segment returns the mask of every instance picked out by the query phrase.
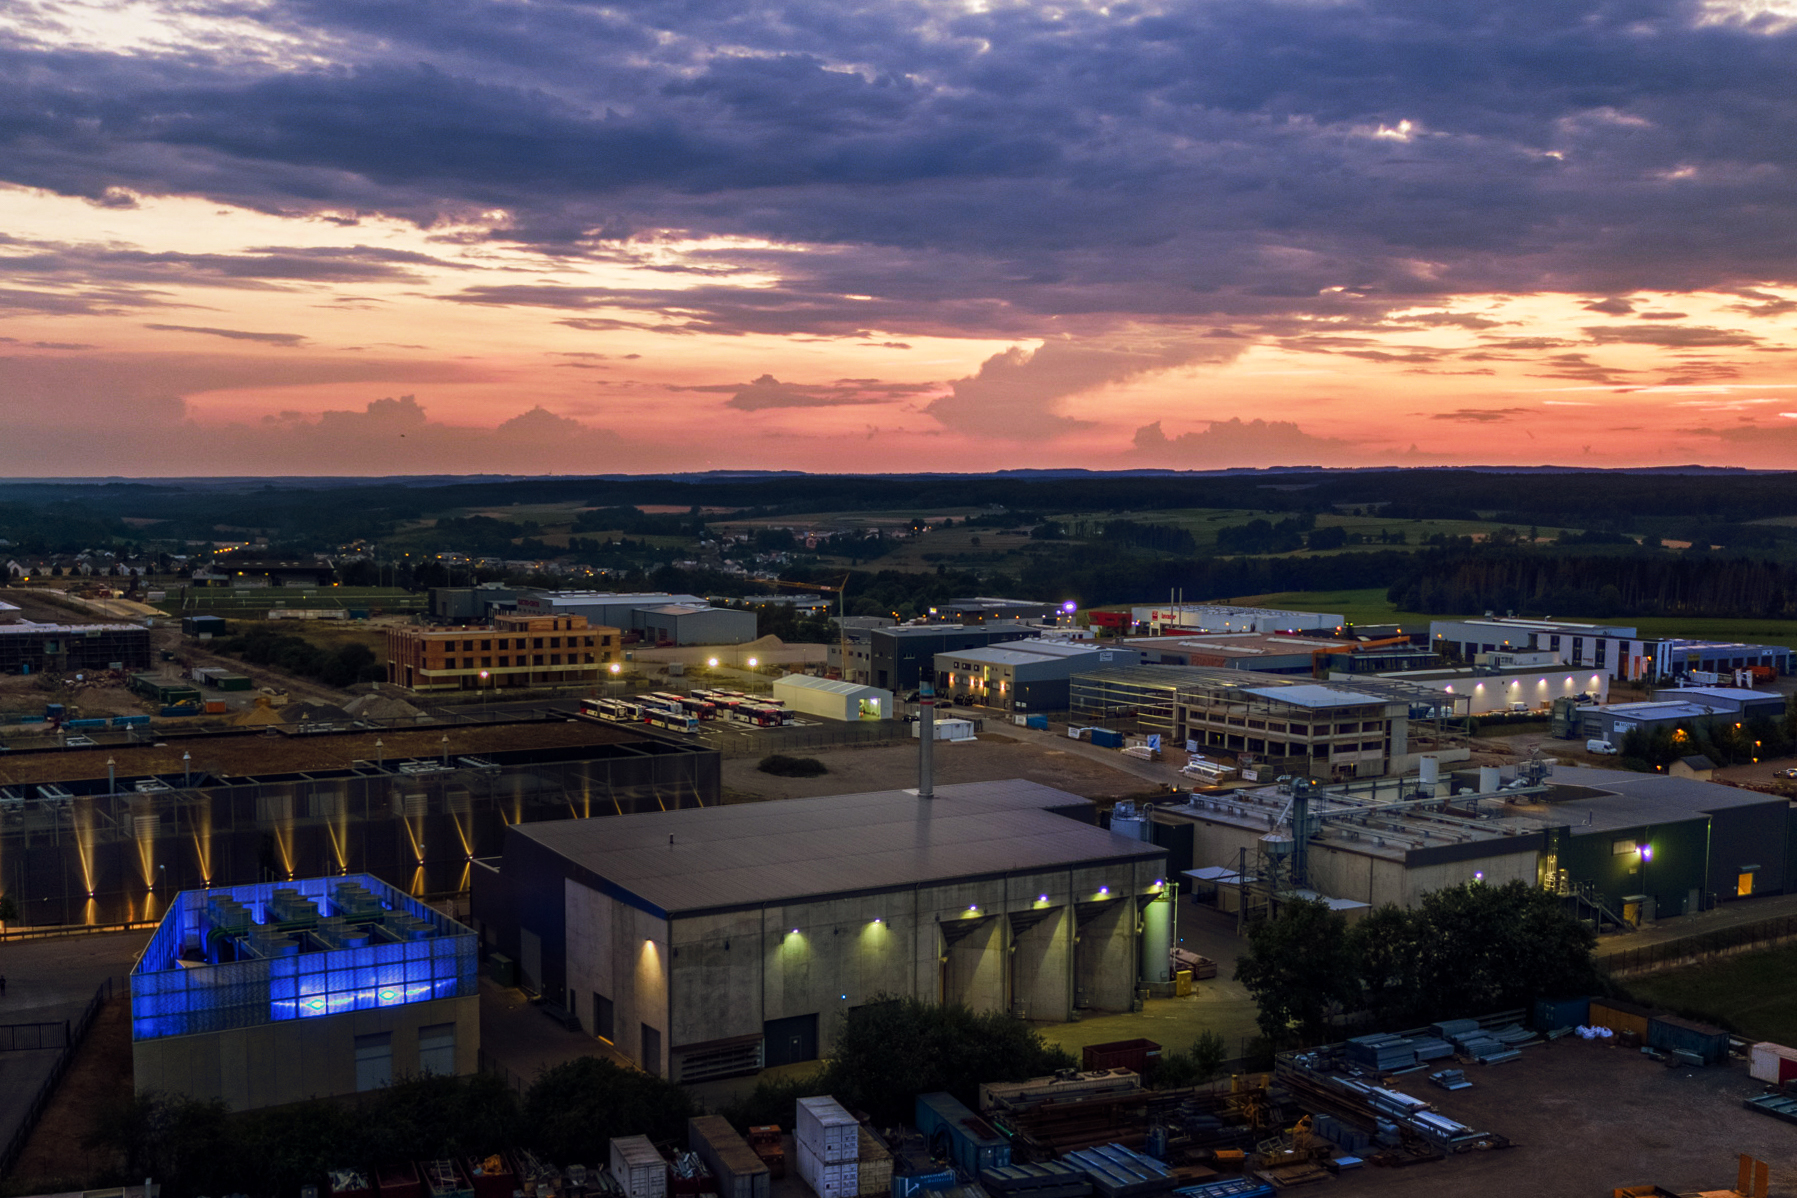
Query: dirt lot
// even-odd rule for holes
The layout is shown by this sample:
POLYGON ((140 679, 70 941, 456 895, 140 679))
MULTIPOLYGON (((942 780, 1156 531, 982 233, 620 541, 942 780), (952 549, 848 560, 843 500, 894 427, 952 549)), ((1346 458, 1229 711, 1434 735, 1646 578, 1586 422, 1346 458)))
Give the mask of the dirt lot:
POLYGON ((23 620, 41 623, 70 624, 109 623, 109 618, 83 608, 57 593, 38 588, 0 587, 0 601, 20 607, 23 620))
POLYGON ((92 1131, 95 1113, 109 1103, 128 1097, 132 1089, 132 1056, 129 999, 122 994, 103 1006, 7 1181, 13 1192, 29 1193, 42 1191, 20 1187, 31 1178, 62 1185, 94 1183, 118 1162, 105 1150, 86 1149, 82 1142, 92 1131))
MULTIPOLYGON (((1156 789, 1143 779, 1064 750, 1046 748, 988 732, 971 744, 939 744, 934 755, 935 779, 941 784, 1022 778, 1054 786, 1088 798, 1105 800, 1141 795, 1156 789)), ((726 802, 867 792, 917 786, 917 749, 915 742, 893 745, 848 748, 801 753, 824 762, 831 772, 816 778, 781 778, 757 771, 755 758, 726 759, 723 764, 723 784, 726 802)))
POLYGON ((1569 1038, 1525 1050, 1521 1059, 1496 1066, 1467 1068, 1471 1089, 1449 1093, 1429 1085, 1421 1072, 1402 1077, 1398 1088, 1432 1102, 1439 1111, 1468 1125, 1505 1135, 1516 1146, 1397 1170, 1368 1168, 1327 1186, 1327 1192, 1395 1198, 1433 1198, 1445 1194, 1475 1194, 1522 1198, 1591 1198, 1623 1185, 1655 1184, 1676 1192, 1726 1190, 1734 1184, 1738 1153, 1746 1153, 1771 1164, 1770 1198, 1797 1198, 1797 1127, 1744 1109, 1740 1101, 1763 1091, 1739 1061, 1706 1069, 1671 1069, 1634 1051, 1569 1038))

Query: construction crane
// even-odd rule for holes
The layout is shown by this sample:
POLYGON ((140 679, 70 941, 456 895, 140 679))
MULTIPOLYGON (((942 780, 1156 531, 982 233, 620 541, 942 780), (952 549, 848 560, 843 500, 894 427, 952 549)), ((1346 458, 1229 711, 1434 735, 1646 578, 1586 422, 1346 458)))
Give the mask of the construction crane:
POLYGON ((839 583, 833 586, 786 580, 776 580, 775 585, 782 587, 807 590, 829 594, 835 594, 838 600, 838 618, 840 642, 839 650, 840 658, 839 670, 843 681, 847 682, 848 666, 845 595, 846 587, 851 575, 845 574, 839 583))

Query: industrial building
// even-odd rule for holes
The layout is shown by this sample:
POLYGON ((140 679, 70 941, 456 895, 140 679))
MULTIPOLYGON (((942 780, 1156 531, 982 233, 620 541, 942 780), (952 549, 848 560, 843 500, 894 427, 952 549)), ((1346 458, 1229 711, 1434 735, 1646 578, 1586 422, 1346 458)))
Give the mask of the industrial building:
POLYGON ((0 673, 29 674, 91 670, 145 670, 152 664, 149 628, 127 623, 57 624, 38 623, 17 619, 16 607, 10 620, 0 620, 0 673))
POLYGON ((1629 732, 1640 731, 1651 736, 1663 731, 1677 738, 1712 723, 1740 724, 1757 719, 1776 719, 1784 714, 1785 702, 1783 695, 1732 688, 1680 688, 1659 690, 1652 701, 1583 706, 1575 710, 1576 723, 1569 723, 1564 735, 1573 739, 1602 740, 1620 748, 1629 732))
MULTIPOLYGON (((1380 674, 1382 680, 1412 684, 1463 701, 1456 704, 1456 713, 1475 717, 1496 712, 1551 709, 1555 701, 1572 697, 1582 702, 1607 703, 1611 678, 1607 672, 1586 668, 1576 673, 1557 665, 1504 664, 1398 671, 1380 674)), ((1500 662, 1520 662, 1539 655, 1552 659, 1555 654, 1482 654, 1480 658, 1500 662)), ((1358 676, 1344 672, 1331 672, 1330 679, 1341 682, 1358 682, 1358 676)))
POLYGON ((412 626, 388 629, 388 682, 414 690, 490 690, 544 686, 591 684, 608 677, 623 654, 619 628, 591 625, 580 615, 541 616, 520 612, 497 614, 489 626, 447 628, 412 626))
POLYGON ((484 623, 499 611, 515 608, 520 591, 495 583, 472 587, 432 588, 429 593, 428 613, 433 622, 450 623, 484 623))
POLYGON ((224 586, 239 588, 298 587, 306 588, 329 587, 334 583, 335 569, 330 563, 321 561, 301 562, 251 559, 221 552, 211 565, 199 567, 192 572, 192 586, 224 586))
POLYGON ((1070 708, 1075 719, 1158 734, 1173 744, 1186 743, 1199 753, 1217 752, 1254 762, 1273 773, 1304 773, 1327 778, 1374 777, 1415 768, 1416 758, 1408 745, 1411 708, 1423 702, 1445 717, 1464 713, 1464 701, 1423 687, 1381 679, 1356 678, 1352 683, 1324 685, 1284 676, 1229 669, 1141 666, 1099 669, 1073 676, 1070 708))
MULTIPOLYGON (((867 633, 867 676, 858 680, 902 695, 918 688, 922 681, 930 680, 935 671, 935 658, 937 654, 1034 637, 1040 630, 1008 621, 995 624, 973 625, 943 624, 911 624, 869 629, 867 633)), ((851 661, 855 651, 851 645, 851 661)))
POLYGON ((415 894, 450 893, 465 889, 471 856, 497 853, 509 824, 719 803, 719 752, 626 727, 558 719, 325 733, 300 725, 185 736, 162 743, 8 751, 0 784, 0 892, 15 898, 24 925, 127 922, 158 908, 155 897, 178 890, 348 872, 372 873, 415 894))
POLYGON ((239 1111, 377 1089, 408 1076, 474 1073, 479 1050, 477 941, 472 931, 367 874, 185 891, 174 896, 130 977, 133 1070, 136 1093, 162 1092, 222 1103, 239 1111))
POLYGON ((509 830, 502 860, 475 868, 474 911, 484 944, 519 962, 524 975, 632 1062, 679 1081, 695 1081, 815 1058, 831 1050, 846 1012, 882 994, 1016 1012, 1035 1020, 1065 1020, 1078 1010, 1129 1011, 1141 981, 1165 983, 1171 923, 1163 848, 1095 828, 1089 802, 1029 781, 937 786, 933 799, 898 790, 630 816, 607 821, 601 835, 591 822, 521 825, 509 830))
POLYGON ((1727 675, 1734 670, 1760 668, 1783 676, 1793 671, 1793 651, 1787 647, 1643 637, 1634 626, 1597 624, 1572 621, 1489 616, 1480 618, 1431 621, 1430 647, 1471 664, 1479 655, 1512 651, 1559 653, 1559 663, 1574 669, 1594 669, 1624 680, 1671 679, 1697 671, 1727 675))
POLYGON ((1154 634, 1222 633, 1341 632, 1348 623, 1342 614, 1305 612, 1277 609, 1216 604, 1190 604, 1171 602, 1167 604, 1132 608, 1132 619, 1138 625, 1147 625, 1154 634))
POLYGON ((518 613, 541 616, 584 616, 589 622, 619 628, 650 645, 674 645, 741 644, 757 639, 757 620, 754 612, 713 606, 697 595, 660 593, 553 592, 521 592, 516 599, 518 613))
POLYGON ((992 707, 1011 712, 1055 712, 1068 710, 1072 674, 1095 668, 1138 665, 1141 657, 1136 651, 1088 641, 1076 642, 1034 638, 937 654, 934 661, 937 692, 955 703, 992 707))
POLYGON ((1552 767, 1536 761, 1514 769, 1431 774, 1309 789, 1300 803, 1291 784, 1157 805, 1146 814, 1147 836, 1169 850, 1169 868, 1213 887, 1242 887, 1248 915, 1275 898, 1279 886, 1302 887, 1336 900, 1410 907, 1432 890, 1479 881, 1498 884, 1513 880, 1548 887, 1581 904, 1585 913, 1616 922, 1647 922, 1657 914, 1689 913, 1749 894, 1783 893, 1790 885, 1796 818, 1786 799, 1699 781, 1626 771, 1552 767))
POLYGON ((929 608, 928 616, 931 621, 968 625, 1011 623, 1015 624, 1051 622, 1063 611, 1060 603, 985 597, 970 597, 941 601, 929 608))
POLYGON ((1739 687, 1713 686, 1664 688, 1655 691, 1654 697, 1656 701, 1689 702, 1701 704, 1719 714, 1731 714, 1742 720, 1762 719, 1777 719, 1786 713, 1787 699, 1782 693, 1739 687))
POLYGON ((890 691, 843 681, 801 674, 789 674, 775 681, 772 688, 773 697, 782 702, 792 711, 840 721, 891 719, 896 715, 894 696, 890 691))

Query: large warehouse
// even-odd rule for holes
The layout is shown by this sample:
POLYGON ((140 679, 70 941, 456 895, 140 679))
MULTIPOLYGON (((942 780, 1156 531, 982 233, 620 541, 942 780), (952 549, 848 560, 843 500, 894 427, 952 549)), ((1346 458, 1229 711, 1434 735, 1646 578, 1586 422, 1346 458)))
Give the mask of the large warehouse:
POLYGON ((1069 707, 1071 679, 1075 673, 1107 666, 1137 665, 1141 657, 1135 650, 1092 641, 1078 642, 1034 638, 936 654, 934 661, 937 692, 954 702, 993 707, 1012 712, 1060 712, 1069 707))
POLYGON ((757 639, 757 616, 751 611, 711 606, 701 596, 665 593, 547 592, 521 592, 515 601, 518 612, 530 615, 581 615, 593 623, 636 632, 647 645, 742 644, 757 639))
POLYGON ((854 683, 802 674, 788 674, 773 682, 772 696, 796 712, 842 721, 892 719, 897 715, 892 692, 854 683))
POLYGON ((1152 839, 1168 848, 1171 871, 1224 870, 1256 877, 1277 869, 1273 857, 1303 857, 1306 885, 1329 898, 1411 907, 1430 891, 1477 880, 1497 884, 1515 879, 1579 896, 1619 917, 1632 911, 1637 919, 1693 912, 1748 894, 1782 893, 1790 887, 1797 815, 1786 799, 1702 781, 1617 770, 1565 768, 1537 780, 1492 768, 1446 776, 1430 788, 1414 777, 1319 788, 1309 801, 1301 853, 1293 853, 1293 789, 1277 786, 1155 807, 1150 816, 1152 839))
POLYGON ((1128 1011, 1140 982, 1165 982, 1172 904, 1165 900, 1165 849, 1092 826, 1092 807, 1075 795, 1023 780, 936 787, 932 800, 901 790, 649 814, 512 827, 500 861, 478 863, 473 908, 485 945, 518 961, 523 973, 578 1016, 582 1027, 650 1071, 689 1082, 815 1058, 831 1049, 845 1012, 882 994, 1022 1012, 1031 1019, 1059 1021, 1082 1009, 1128 1011))

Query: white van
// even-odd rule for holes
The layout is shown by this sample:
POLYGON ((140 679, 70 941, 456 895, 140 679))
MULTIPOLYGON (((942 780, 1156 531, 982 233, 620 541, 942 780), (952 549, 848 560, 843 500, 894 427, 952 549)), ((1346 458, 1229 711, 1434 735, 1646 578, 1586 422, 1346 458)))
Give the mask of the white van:
POLYGON ((1594 754, 1607 755, 1616 755, 1620 752, 1616 746, 1606 740, 1596 739, 1591 739, 1586 742, 1587 751, 1594 754))

